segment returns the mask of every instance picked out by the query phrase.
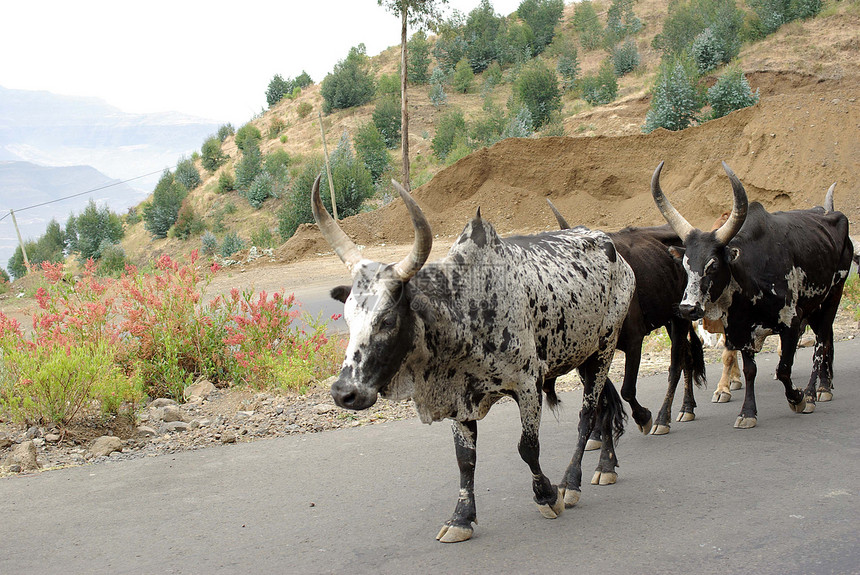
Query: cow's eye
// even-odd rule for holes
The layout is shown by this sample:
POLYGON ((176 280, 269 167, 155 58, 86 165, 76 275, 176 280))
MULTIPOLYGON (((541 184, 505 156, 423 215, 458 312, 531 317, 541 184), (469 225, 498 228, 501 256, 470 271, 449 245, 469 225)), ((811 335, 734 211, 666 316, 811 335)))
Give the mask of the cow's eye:
POLYGON ((390 329, 396 327, 396 316, 392 315, 389 315, 384 318, 380 324, 382 328, 386 329, 390 329))
POLYGON ((704 268, 704 273, 707 274, 713 271, 714 271, 716 264, 716 259, 712 257, 707 263, 704 268))

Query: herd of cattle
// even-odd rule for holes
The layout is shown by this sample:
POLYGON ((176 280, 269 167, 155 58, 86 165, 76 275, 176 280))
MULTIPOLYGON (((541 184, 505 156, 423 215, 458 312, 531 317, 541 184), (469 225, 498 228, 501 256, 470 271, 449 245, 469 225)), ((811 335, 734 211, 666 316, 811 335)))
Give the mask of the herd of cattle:
MULTIPOLYGON (((790 408, 797 413, 812 413, 816 402, 832 398, 833 356, 833 323, 854 253, 845 216, 833 208, 833 186, 827 193, 823 207, 769 214, 758 202, 749 203, 743 185, 724 162, 734 195, 732 211, 711 231, 696 230, 671 204, 660 187, 661 162, 650 181, 654 201, 669 225, 604 232, 569 226, 552 205, 562 230, 502 239, 477 210, 444 259, 427 264, 432 242, 431 229, 419 206, 403 188, 393 181, 411 216, 416 237, 410 254, 395 265, 367 260, 322 206, 318 177, 312 189, 312 212, 323 235, 352 273, 353 284, 332 289, 332 297, 342 301, 350 335, 342 369, 330 392, 340 407, 356 410, 371 407, 379 396, 396 399, 411 398, 423 423, 451 419, 461 487, 454 512, 436 537, 445 543, 470 539, 476 519, 474 479, 478 422, 500 397, 512 397, 518 405, 523 429, 517 450, 531 471, 534 499, 543 517, 554 518, 577 503, 581 493, 582 457, 590 442, 602 449, 592 484, 614 484, 618 462, 614 446, 625 420, 621 397, 631 405, 633 419, 643 433, 667 434, 673 397, 682 373, 686 384, 679 422, 694 419, 693 385, 704 382, 703 350, 693 322, 704 317, 723 329, 727 361, 741 351, 746 395, 735 428, 756 426, 755 357, 767 335, 778 334, 782 350, 775 377, 783 383, 790 408), (561 483, 554 485, 540 470, 538 433, 543 399, 551 410, 557 406, 556 378, 576 368, 584 386, 576 447, 561 483), (664 325, 672 341, 668 391, 656 419, 636 400, 636 382, 644 336, 664 325), (791 370, 799 338, 807 325, 816 335, 812 375, 803 391, 792 384, 791 370), (607 376, 615 348, 625 353, 625 370, 620 396, 607 376)), ((721 382, 728 392, 728 372, 721 382)))

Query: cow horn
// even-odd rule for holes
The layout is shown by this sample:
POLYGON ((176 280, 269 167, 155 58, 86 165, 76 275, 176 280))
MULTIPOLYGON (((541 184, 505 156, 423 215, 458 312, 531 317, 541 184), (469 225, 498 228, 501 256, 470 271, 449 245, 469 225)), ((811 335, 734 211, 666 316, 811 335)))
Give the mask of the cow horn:
POLYGON ((319 191, 321 175, 318 175, 312 187, 312 209, 314 218, 323 236, 335 251, 338 256, 348 267, 351 272, 362 258, 358 249, 327 211, 321 200, 319 191))
POLYGON ((834 207, 833 196, 836 184, 836 182, 834 182, 827 191, 826 196, 824 202, 824 208, 827 213, 834 211, 834 207))
POLYGON ((695 228, 675 209, 664 195, 659 183, 660 175, 664 163, 662 160, 652 176, 651 185, 651 192, 657 206, 666 220, 683 241, 695 228))
POLYGON ((398 263, 394 265, 394 270, 404 283, 412 278, 421 268, 428 258, 432 247, 432 234, 430 226, 420 208, 408 192, 396 181, 392 179, 392 184, 399 193, 409 212, 413 223, 415 239, 411 253, 398 263))
POLYGON ((546 200, 549 206, 553 212, 557 220, 559 226, 561 230, 570 229, 570 225, 568 223, 559 211, 554 205, 548 197, 546 200))
POLYGON ((724 162, 721 163, 723 167, 730 179, 732 186, 734 198, 732 211, 728 219, 715 233, 716 240, 722 245, 726 245, 738 232, 741 228, 745 220, 748 206, 748 200, 743 185, 728 165, 724 162))

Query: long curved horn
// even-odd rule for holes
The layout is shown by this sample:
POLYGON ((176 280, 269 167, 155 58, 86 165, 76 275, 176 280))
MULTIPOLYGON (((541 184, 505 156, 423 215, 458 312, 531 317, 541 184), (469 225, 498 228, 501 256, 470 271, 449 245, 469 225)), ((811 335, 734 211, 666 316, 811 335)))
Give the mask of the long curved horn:
POLYGON ((748 201, 744 188, 740 181, 725 161, 721 163, 731 182, 734 196, 733 203, 733 209, 727 221, 715 233, 715 238, 720 244, 725 246, 738 232, 741 228, 747 215, 748 201))
POLYGON ((394 266, 394 270, 405 283, 418 272, 428 259, 432 246, 432 234, 430 226, 420 208, 408 192, 396 181, 392 179, 392 184, 398 192, 406 205, 411 217, 414 229, 414 240, 412 252, 394 266))
POLYGON ((834 182, 827 191, 824 203, 825 212, 829 213, 830 212, 834 211, 834 207, 833 196, 836 184, 836 182, 834 182))
POLYGON ((664 163, 662 160, 652 176, 651 185, 651 192, 657 206, 666 220, 683 241, 695 228, 675 209, 664 195, 659 183, 660 175, 664 163))
POLYGON ((549 206, 553 212, 557 220, 559 226, 561 230, 570 229, 570 225, 568 223, 559 211, 554 205, 548 197, 546 200, 549 206))
POLYGON ((357 246, 353 243, 333 219, 327 211, 321 200, 319 191, 321 175, 318 175, 313 185, 311 203, 314 218, 323 236, 331 246, 340 259, 344 262, 351 272, 362 258, 357 246))

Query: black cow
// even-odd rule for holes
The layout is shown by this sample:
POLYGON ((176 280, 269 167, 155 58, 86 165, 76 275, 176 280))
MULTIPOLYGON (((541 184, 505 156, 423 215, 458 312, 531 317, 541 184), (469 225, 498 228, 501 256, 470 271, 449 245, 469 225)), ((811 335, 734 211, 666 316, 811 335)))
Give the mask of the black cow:
POLYGON ((518 403, 522 425, 519 453, 530 468, 535 501, 544 517, 553 518, 578 501, 581 489, 581 462, 585 444, 594 425, 599 401, 605 442, 593 483, 614 483, 617 460, 611 438, 623 428, 623 409, 618 394, 605 383, 618 335, 635 287, 633 272, 603 232, 571 230, 502 239, 479 213, 469 222, 444 260, 425 265, 433 239, 430 227, 413 198, 394 182, 412 217, 416 238, 411 254, 394 266, 366 260, 321 205, 318 177, 312 189, 312 208, 321 232, 353 274, 353 285, 334 289, 332 295, 345 303, 344 316, 349 326, 350 338, 342 369, 330 392, 338 406, 356 410, 370 407, 378 397, 411 398, 423 423, 452 418, 457 460, 460 470, 460 495, 453 515, 436 537, 445 543, 470 539, 476 517, 474 482, 477 424, 499 398, 510 396, 518 403), (577 367, 584 384, 578 443, 561 486, 555 487, 540 469, 538 433, 543 393, 551 407, 556 403, 555 379, 577 367))
POLYGON ((820 391, 829 393, 832 388, 833 349, 833 324, 853 255, 853 247, 848 235, 848 220, 842 213, 821 207, 805 210, 768 213, 759 202, 749 203, 743 185, 724 161, 723 166, 731 181, 734 198, 732 213, 724 225, 715 231, 706 232, 693 228, 667 200, 660 187, 661 162, 652 176, 651 188, 653 197, 663 216, 684 241, 684 250, 676 250, 687 272, 688 282, 679 310, 683 317, 693 320, 703 317, 722 320, 728 350, 741 350, 746 387, 744 403, 734 427, 751 428, 757 424, 754 384, 757 369, 754 358, 767 335, 779 334, 782 352, 775 375, 783 383, 790 408, 797 413, 814 412, 817 381, 820 391), (812 375, 804 393, 792 385, 791 370, 803 322, 807 322, 816 335, 812 375))
MULTIPOLYGON (((669 432, 672 403, 682 370, 685 378, 684 398, 677 422, 695 420, 695 402, 693 394, 693 382, 700 386, 705 383, 705 369, 702 345, 691 322, 680 317, 677 309, 685 288, 687 279, 683 269, 669 252, 669 247, 680 247, 684 244, 669 225, 654 227, 629 227, 607 234, 612 240, 618 252, 632 268, 636 279, 636 291, 623 324, 617 346, 625 355, 625 369, 621 397, 631 405, 632 415, 642 432, 661 436, 669 432), (661 326, 665 327, 671 340, 670 363, 667 392, 653 428, 651 412, 636 400, 636 387, 643 340, 651 332, 661 326)), ((547 200, 561 228, 567 230, 570 226, 551 201, 547 200)), ((596 433, 592 438, 600 441, 596 433)))

